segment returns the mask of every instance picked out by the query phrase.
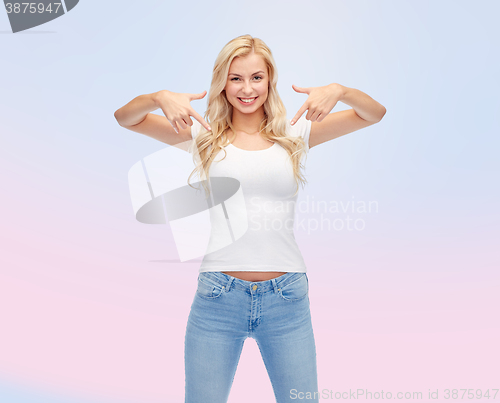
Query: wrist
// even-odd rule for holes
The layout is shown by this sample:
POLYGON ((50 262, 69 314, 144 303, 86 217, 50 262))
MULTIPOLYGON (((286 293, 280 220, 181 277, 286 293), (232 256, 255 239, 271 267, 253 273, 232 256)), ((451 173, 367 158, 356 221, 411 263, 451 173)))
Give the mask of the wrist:
POLYGON ((165 93, 170 92, 167 90, 160 90, 160 91, 150 94, 152 102, 153 102, 156 108, 156 109, 161 107, 159 100, 165 93))
POLYGON ((347 93, 348 88, 340 84, 336 83, 332 83, 331 86, 336 89, 335 90, 336 92, 337 90, 340 95, 339 96, 339 101, 343 101, 346 93, 347 93))

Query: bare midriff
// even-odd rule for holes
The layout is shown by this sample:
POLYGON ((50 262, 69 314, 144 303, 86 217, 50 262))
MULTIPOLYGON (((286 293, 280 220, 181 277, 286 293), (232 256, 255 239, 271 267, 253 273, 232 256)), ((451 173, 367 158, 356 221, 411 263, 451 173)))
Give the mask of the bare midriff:
POLYGON ((256 272, 234 271, 224 271, 224 273, 233 277, 252 282, 265 281, 278 277, 287 273, 288 272, 256 272))

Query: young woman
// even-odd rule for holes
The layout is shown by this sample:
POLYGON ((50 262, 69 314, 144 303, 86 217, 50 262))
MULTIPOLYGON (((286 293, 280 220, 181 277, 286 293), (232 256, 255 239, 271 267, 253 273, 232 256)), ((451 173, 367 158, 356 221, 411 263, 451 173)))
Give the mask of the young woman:
POLYGON ((227 401, 245 339, 252 336, 257 342, 278 403, 294 401, 301 398, 311 402, 319 402, 316 366, 316 352, 310 312, 306 266, 293 236, 293 221, 299 181, 305 182, 300 172, 302 158, 311 148, 346 134, 379 122, 386 112, 386 108, 361 91, 335 83, 320 87, 304 88, 293 86, 296 92, 307 94, 308 98, 290 122, 286 117, 286 110, 277 92, 277 70, 271 51, 262 40, 245 35, 232 39, 222 50, 215 61, 205 120, 190 105, 191 100, 205 98, 206 92, 199 94, 174 93, 166 90, 139 96, 114 113, 121 126, 171 145, 191 140, 194 144, 199 161, 195 169, 207 177, 230 177, 238 180, 244 195, 249 226, 244 235, 205 255, 200 270, 197 289, 188 319, 185 341, 185 403, 223 403, 227 401), (353 109, 330 113, 339 100, 353 109), (148 113, 160 108, 166 116, 148 113))

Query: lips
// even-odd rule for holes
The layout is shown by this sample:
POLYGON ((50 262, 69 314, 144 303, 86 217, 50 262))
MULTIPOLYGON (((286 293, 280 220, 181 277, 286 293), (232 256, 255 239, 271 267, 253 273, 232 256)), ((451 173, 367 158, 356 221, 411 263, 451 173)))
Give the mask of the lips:
POLYGON ((253 100, 250 102, 246 102, 242 100, 244 98, 237 97, 240 102, 240 103, 248 105, 250 105, 254 103, 258 97, 254 97, 253 99, 251 98, 249 98, 253 100))

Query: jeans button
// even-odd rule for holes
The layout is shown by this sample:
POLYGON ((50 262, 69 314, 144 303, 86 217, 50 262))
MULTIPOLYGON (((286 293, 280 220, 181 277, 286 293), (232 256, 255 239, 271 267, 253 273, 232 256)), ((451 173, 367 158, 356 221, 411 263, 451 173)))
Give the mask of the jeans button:
POLYGON ((253 287, 252 287, 254 291, 257 289, 257 285, 253 285, 253 287))

